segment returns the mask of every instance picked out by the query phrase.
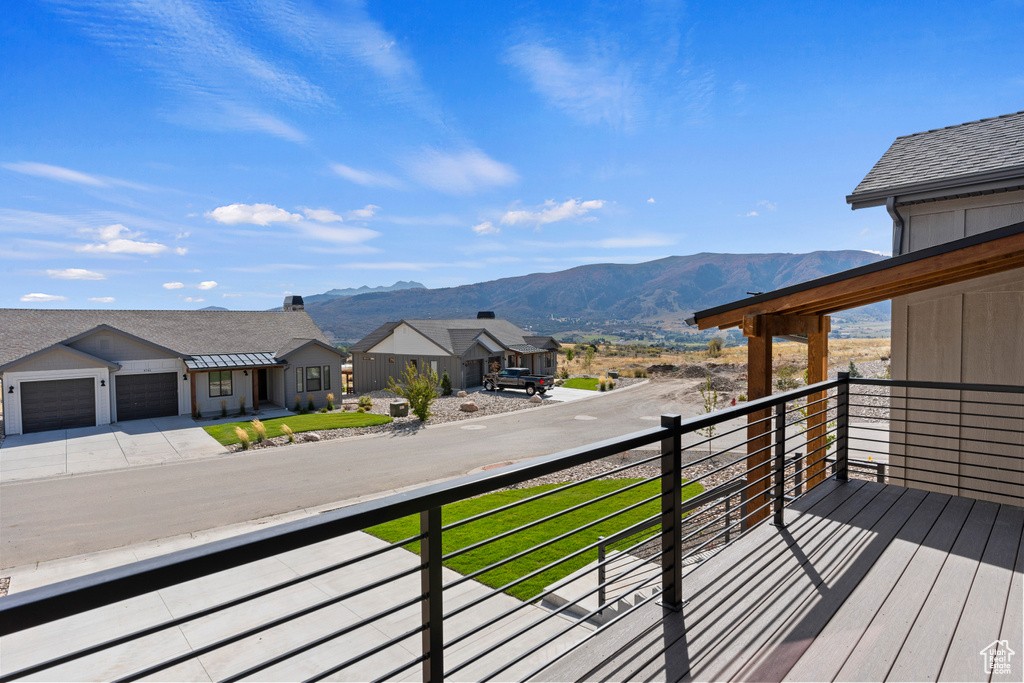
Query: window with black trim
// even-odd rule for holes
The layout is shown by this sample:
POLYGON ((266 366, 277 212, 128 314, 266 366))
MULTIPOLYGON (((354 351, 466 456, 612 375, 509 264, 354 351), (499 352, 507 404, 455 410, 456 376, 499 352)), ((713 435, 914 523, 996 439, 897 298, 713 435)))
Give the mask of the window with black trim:
POLYGON ((209 379, 209 397, 232 396, 232 371, 227 370, 225 371, 213 371, 208 373, 209 379))
POLYGON ((304 391, 304 369, 300 367, 296 369, 296 392, 300 393, 304 391))
POLYGON ((318 366, 310 366, 305 368, 306 391, 310 392, 321 391, 321 368, 318 366))
POLYGON ((323 390, 331 390, 330 371, 330 366, 326 364, 323 368, 322 376, 323 384, 323 390))

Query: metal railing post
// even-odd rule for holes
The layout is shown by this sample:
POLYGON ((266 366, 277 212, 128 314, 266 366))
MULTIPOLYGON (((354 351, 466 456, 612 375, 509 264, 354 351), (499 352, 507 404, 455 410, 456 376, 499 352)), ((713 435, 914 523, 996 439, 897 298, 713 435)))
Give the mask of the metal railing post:
POLYGON ((784 514, 785 447, 786 441, 786 401, 776 404, 775 429, 775 461, 774 466, 775 470, 774 503, 774 525, 778 527, 785 527, 784 514))
POLYGON ((836 441, 835 476, 838 481, 848 481, 848 445, 849 423, 849 372, 838 372, 838 378, 840 382, 837 391, 837 422, 836 441))
POLYGON ((725 498, 725 523, 724 540, 726 545, 730 542, 731 518, 730 502, 731 496, 725 498))
POLYGON ((442 545, 442 516, 440 507, 434 507, 420 512, 420 532, 427 535, 420 541, 421 571, 421 591, 424 597, 421 606, 422 625, 426 627, 422 634, 422 653, 426 657, 422 664, 422 676, 424 681, 430 683, 442 683, 444 679, 443 626, 443 580, 441 559, 443 554, 442 545))
POLYGON ((661 605, 677 612, 682 608, 681 582, 682 568, 681 525, 682 510, 681 487, 681 415, 661 415, 661 427, 672 430, 670 436, 661 441, 661 517, 663 562, 662 583, 663 591, 661 605))
POLYGON ((604 536, 600 536, 598 548, 598 582, 599 586, 598 593, 598 614, 602 614, 606 595, 606 590, 604 585, 606 578, 605 560, 606 558, 606 550, 604 542, 604 536))
POLYGON ((802 453, 798 451, 795 455, 795 495, 798 497, 803 495, 803 488, 802 453))

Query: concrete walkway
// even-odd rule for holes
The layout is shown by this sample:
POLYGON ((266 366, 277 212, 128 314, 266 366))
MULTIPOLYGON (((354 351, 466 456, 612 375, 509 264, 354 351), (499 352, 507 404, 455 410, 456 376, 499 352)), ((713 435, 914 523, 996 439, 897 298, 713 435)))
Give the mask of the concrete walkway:
MULTIPOLYGON (((364 533, 355 533, 175 586, 0 639, 0 673, 4 673, 203 609, 386 546, 385 542, 364 533)), ((252 601, 48 671, 46 680, 111 680, 340 595, 367 584, 418 566, 418 556, 399 548, 303 582, 252 601)), ((585 623, 556 638, 560 631, 577 622, 529 605, 487 629, 478 629, 485 621, 522 603, 507 595, 499 594, 445 621, 445 641, 469 632, 473 634, 446 652, 446 669, 477 655, 482 658, 453 676, 457 680, 479 679, 510 659, 549 638, 555 639, 498 677, 499 681, 522 677, 591 632, 593 627, 585 623), (546 616, 546 620, 505 646, 497 646, 501 640, 546 616)), ((381 587, 339 602, 292 621, 183 662, 152 677, 156 680, 219 680, 418 596, 421 590, 417 572, 381 587)), ((317 513, 309 509, 276 518, 11 570, 11 594, 110 568, 317 513)), ((421 626, 420 606, 416 604, 246 678, 250 680, 302 680, 421 626)), ((327 680, 370 680, 409 662, 420 654, 420 635, 415 633, 327 680)), ((472 580, 444 592, 446 613, 486 595, 491 589, 472 580)), ((393 677, 397 680, 421 680, 419 664, 393 677)), ((445 569, 444 584, 459 577, 445 569)))
POLYGON ((7 436, 0 447, 0 482, 30 479, 174 462, 223 454, 228 451, 187 415, 124 422, 92 427, 7 436))

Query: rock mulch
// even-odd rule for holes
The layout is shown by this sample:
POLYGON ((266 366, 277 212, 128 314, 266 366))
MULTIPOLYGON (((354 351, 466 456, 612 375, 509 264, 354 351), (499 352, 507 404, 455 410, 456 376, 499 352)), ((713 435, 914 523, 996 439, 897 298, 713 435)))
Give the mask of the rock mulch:
POLYGON ((5 597, 8 593, 10 582, 10 577, 0 577, 0 597, 5 597))

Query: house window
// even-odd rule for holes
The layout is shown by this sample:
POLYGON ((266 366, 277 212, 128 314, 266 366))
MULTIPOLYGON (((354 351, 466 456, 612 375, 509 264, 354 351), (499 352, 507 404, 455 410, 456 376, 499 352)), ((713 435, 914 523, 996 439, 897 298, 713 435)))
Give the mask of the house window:
POLYGON ((322 370, 323 390, 331 390, 330 373, 330 365, 325 365, 322 370))
POLYGON ((515 367, 515 363, 514 356, 510 355, 509 355, 507 359, 507 362, 506 367, 515 367))
POLYGON ((318 366, 305 367, 306 391, 310 392, 319 391, 321 390, 321 368, 318 366))
POLYGON ((431 368, 434 374, 436 375, 438 370, 438 362, 436 361, 430 361, 431 368))
POLYGON ((228 371, 215 371, 208 373, 209 381, 209 397, 232 396, 232 373, 229 369, 228 371))
POLYGON ((303 368, 299 367, 301 368, 296 368, 296 392, 301 394, 304 390, 304 379, 303 368))

